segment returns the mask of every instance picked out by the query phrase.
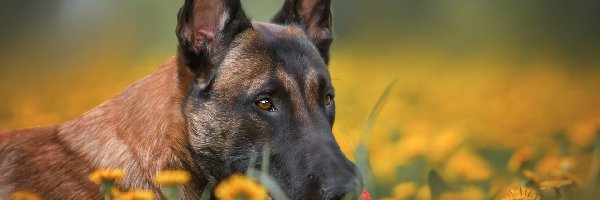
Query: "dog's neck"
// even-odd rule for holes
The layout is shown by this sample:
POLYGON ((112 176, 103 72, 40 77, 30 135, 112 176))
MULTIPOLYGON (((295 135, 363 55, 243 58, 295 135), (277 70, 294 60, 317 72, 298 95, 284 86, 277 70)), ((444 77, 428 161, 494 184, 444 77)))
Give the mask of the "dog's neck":
POLYGON ((188 138, 185 120, 181 112, 181 107, 193 76, 186 67, 178 67, 177 58, 173 57, 151 75, 134 84, 117 96, 78 118, 60 125, 58 134, 68 147, 85 158, 96 168, 124 169, 126 176, 119 185, 125 189, 134 188, 141 188, 155 190, 159 189, 153 182, 153 178, 158 171, 166 169, 184 169, 194 173, 192 183, 182 191, 184 195, 195 196, 201 191, 205 181, 201 180, 196 167, 187 148, 188 138))

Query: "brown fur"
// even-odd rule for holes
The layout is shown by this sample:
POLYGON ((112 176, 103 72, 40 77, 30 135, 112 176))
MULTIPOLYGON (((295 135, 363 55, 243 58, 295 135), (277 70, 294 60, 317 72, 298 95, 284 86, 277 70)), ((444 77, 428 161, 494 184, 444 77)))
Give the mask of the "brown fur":
POLYGON ((245 171, 250 161, 250 153, 268 146, 272 165, 269 171, 292 199, 342 199, 348 191, 358 193, 362 186, 356 168, 343 154, 334 139, 331 130, 335 116, 334 103, 324 105, 325 97, 332 97, 333 89, 327 67, 331 28, 330 0, 288 0, 272 21, 277 24, 251 23, 242 10, 239 0, 203 1, 186 0, 179 14, 176 33, 179 41, 177 56, 170 59, 154 73, 131 86, 119 95, 78 118, 59 125, 28 129, 0 132, 0 199, 4 199, 16 191, 25 190, 37 193, 45 199, 102 199, 98 186, 88 180, 88 175, 99 168, 123 169, 127 176, 116 184, 121 190, 144 189, 154 191, 158 199, 162 199, 161 188, 153 182, 156 173, 165 169, 183 169, 192 173, 192 182, 180 189, 182 199, 198 199, 202 191, 209 182, 217 182, 233 173, 245 171), (256 107, 255 102, 269 99, 275 106, 270 110, 256 107))
MULTIPOLYGON (((185 122, 181 114, 181 106, 186 88, 190 83, 192 75, 188 68, 177 66, 175 57, 171 59, 151 75, 133 85, 119 95, 78 118, 60 125, 28 129, 0 132, 0 195, 0 199, 4 199, 14 192, 20 190, 27 190, 37 193, 45 199, 101 199, 98 186, 88 180, 87 175, 99 168, 124 169, 127 176, 118 184, 122 189, 141 188, 157 191, 161 189, 153 183, 153 175, 162 169, 183 168, 193 172, 197 171, 186 146, 185 122)), ((195 180, 182 191, 185 197, 197 198, 204 184, 201 180, 195 180)))
MULTIPOLYGON (((59 125, 0 132, 0 199, 6 198, 15 191, 24 190, 31 191, 40 195, 45 199, 100 199, 99 186, 88 180, 87 175, 100 168, 123 169, 127 176, 117 184, 124 191, 132 188, 153 190, 160 199, 160 187, 153 183, 153 177, 159 171, 165 169, 184 169, 193 173, 200 171, 192 159, 188 147, 190 143, 188 124, 185 119, 194 121, 195 116, 183 116, 182 111, 189 88, 194 80, 200 81, 187 66, 183 66, 178 63, 178 57, 172 57, 154 73, 134 84, 117 96, 77 118, 59 125)), ((223 101, 232 101, 235 97, 247 92, 253 92, 264 87, 264 79, 270 73, 272 62, 269 56, 256 56, 240 54, 251 49, 255 51, 265 51, 259 39, 260 35, 257 31, 251 29, 238 36, 239 44, 226 56, 213 86, 223 101), (243 67, 249 63, 257 67, 243 67)), ((265 34, 269 32, 281 37, 305 37, 297 28, 257 23, 253 26, 265 34)), ((194 180, 181 191, 184 199, 198 199, 208 180, 200 180, 201 174, 193 174, 194 180)), ((296 85, 293 79, 282 70, 276 73, 294 94, 298 94, 300 87, 309 87, 296 85)), ((223 127, 236 127, 234 115, 223 127)), ((304 107, 302 97, 295 95, 294 100, 304 107)), ((203 113, 211 114, 210 106, 203 113)), ((306 112, 298 113, 308 118, 306 112)), ((314 85, 314 80, 306 83, 314 85)), ((199 116, 204 119, 210 116, 199 116)))

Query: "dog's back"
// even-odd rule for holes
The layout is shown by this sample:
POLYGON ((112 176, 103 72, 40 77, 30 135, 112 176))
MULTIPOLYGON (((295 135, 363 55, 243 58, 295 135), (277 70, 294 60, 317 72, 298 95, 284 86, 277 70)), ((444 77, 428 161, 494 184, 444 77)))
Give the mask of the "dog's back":
MULTIPOLYGON (((15 130, 0 132, 0 199, 4 199, 17 191, 24 190, 36 193, 47 199, 100 199, 99 186, 88 180, 88 175, 98 168, 124 169, 127 176, 117 184, 121 188, 142 188, 155 191, 161 190, 152 182, 155 173, 164 168, 183 168, 182 161, 190 156, 182 153, 184 140, 182 120, 178 110, 179 102, 183 97, 179 91, 186 89, 179 85, 186 83, 185 72, 181 72, 176 65, 175 58, 171 59, 151 75, 133 85, 117 96, 78 118, 62 124, 36 128, 15 130)), ((193 198, 202 189, 194 188, 184 188, 185 191, 196 191, 182 194, 193 198)))
POLYGON ((0 180, 0 197, 5 198, 15 191, 22 190, 33 190, 32 185, 37 185, 34 192, 39 193, 43 192, 45 196, 60 199, 96 199, 101 198, 100 193, 85 193, 77 192, 73 193, 64 191, 90 191, 97 190, 97 186, 88 181, 83 181, 87 178, 81 174, 88 174, 93 168, 84 159, 73 154, 69 148, 57 136, 57 126, 48 126, 44 127, 0 132, 0 180))

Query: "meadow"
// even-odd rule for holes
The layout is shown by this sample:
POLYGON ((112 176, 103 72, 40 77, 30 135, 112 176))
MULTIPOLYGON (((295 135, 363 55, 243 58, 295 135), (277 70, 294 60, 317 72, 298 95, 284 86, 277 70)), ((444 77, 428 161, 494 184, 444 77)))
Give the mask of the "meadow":
MULTIPOLYGON (((509 59, 479 56, 475 59, 457 63, 450 63, 441 56, 398 56, 392 53, 374 55, 367 52, 347 52, 341 50, 334 52, 330 68, 336 89, 337 117, 334 129, 335 136, 342 149, 350 159, 356 161, 355 149, 366 139, 360 137, 365 131, 369 114, 388 85, 395 81, 372 125, 367 145, 369 165, 374 176, 371 194, 378 198, 403 199, 431 199, 428 181, 429 170, 435 170, 449 187, 444 193, 459 199, 492 199, 507 189, 526 184, 538 190, 545 181, 568 179, 573 183, 560 188, 562 199, 581 199, 583 195, 598 195, 598 167, 600 160, 600 92, 600 85, 595 74, 568 70, 549 57, 542 57, 518 64, 512 63, 509 59), (496 67, 480 67, 492 64, 496 67), (377 71, 369 66, 378 66, 377 71)), ((3 95, 0 107, 0 129, 9 129, 58 123, 74 118, 115 95, 131 83, 152 72, 166 57, 150 57, 133 62, 116 58, 94 63, 82 63, 84 67, 66 71, 53 71, 35 72, 33 76, 20 76, 16 69, 13 77, 2 77, 0 91, 3 95)), ((543 199, 555 199, 556 195, 554 190, 540 190, 543 199)))
MULTIPOLYGON (((330 69, 336 93, 336 120, 333 130, 342 151, 369 175, 366 186, 374 199, 515 199, 571 199, 591 199, 600 195, 600 64, 597 19, 598 12, 592 9, 597 3, 585 0, 562 3, 539 0, 530 2, 514 1, 468 3, 455 1, 398 1, 394 4, 374 3, 361 5, 358 0, 348 0, 334 5, 338 40, 334 43, 330 69)), ((85 17, 96 13, 82 12, 72 19, 82 19, 41 26, 29 21, 14 36, 0 35, 0 100, 0 130, 55 124, 75 118, 114 96, 131 84, 152 72, 175 52, 174 19, 179 3, 168 3, 157 0, 152 3, 139 0, 126 3, 108 0, 113 7, 100 7, 111 12, 105 16, 98 12, 97 21, 87 22, 85 17), (49 31, 40 38, 37 29, 49 31)), ((266 21, 281 2, 269 0, 254 4, 245 3, 255 19, 266 21)))

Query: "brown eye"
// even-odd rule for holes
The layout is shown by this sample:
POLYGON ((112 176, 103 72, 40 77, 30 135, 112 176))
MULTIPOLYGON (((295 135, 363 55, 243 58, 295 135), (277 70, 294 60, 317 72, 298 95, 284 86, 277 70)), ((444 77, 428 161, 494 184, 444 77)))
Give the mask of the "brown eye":
POLYGON ((332 99, 331 95, 327 95, 325 101, 326 106, 329 106, 331 103, 332 99))
POLYGON ((267 111, 274 111, 273 105, 272 104, 270 100, 268 99, 261 99, 256 102, 256 105, 261 109, 267 111))

